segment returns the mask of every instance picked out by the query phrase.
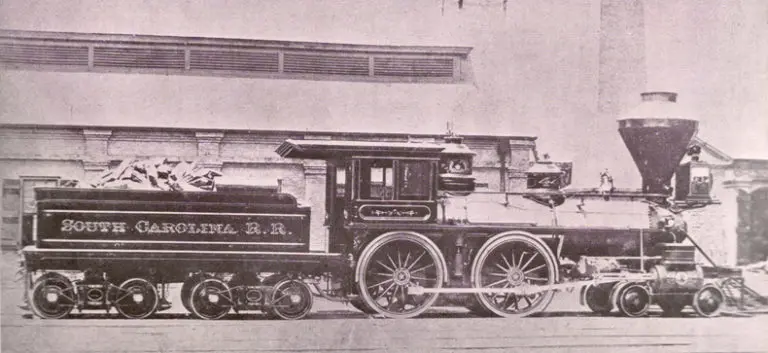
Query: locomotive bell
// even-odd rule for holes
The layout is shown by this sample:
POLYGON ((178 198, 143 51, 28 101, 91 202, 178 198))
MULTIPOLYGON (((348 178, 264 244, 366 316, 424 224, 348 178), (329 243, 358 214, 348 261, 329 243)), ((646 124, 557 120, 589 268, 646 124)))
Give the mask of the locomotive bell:
POLYGON ((619 120, 619 132, 635 163, 642 177, 642 191, 646 193, 670 195, 672 190, 670 181, 684 155, 691 140, 698 128, 698 121, 690 118, 690 114, 682 109, 676 102, 678 94, 669 92, 649 92, 641 94, 642 102, 626 116, 619 120))
POLYGON ((475 190, 475 180, 472 174, 472 160, 475 153, 462 143, 464 138, 453 135, 449 135, 444 138, 444 150, 440 153, 439 174, 439 181, 438 186, 441 191, 463 194, 469 194, 475 190))

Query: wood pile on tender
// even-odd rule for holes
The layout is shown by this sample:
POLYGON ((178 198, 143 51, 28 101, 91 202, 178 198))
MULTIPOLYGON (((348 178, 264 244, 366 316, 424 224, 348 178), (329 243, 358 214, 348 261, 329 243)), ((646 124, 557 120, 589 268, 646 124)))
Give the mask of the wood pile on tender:
POLYGON ((177 163, 169 161, 165 158, 157 158, 144 160, 130 159, 125 160, 116 167, 104 173, 94 182, 88 185, 94 188, 152 190, 175 191, 215 191, 215 177, 223 176, 219 172, 205 168, 199 168, 195 162, 188 162, 182 161, 177 163))

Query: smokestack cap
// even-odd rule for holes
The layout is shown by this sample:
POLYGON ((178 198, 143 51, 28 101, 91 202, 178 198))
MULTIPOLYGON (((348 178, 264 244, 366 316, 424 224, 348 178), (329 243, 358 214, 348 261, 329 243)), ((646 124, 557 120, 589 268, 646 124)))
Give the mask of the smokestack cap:
POLYGON ((632 109, 619 120, 638 119, 672 119, 695 120, 693 112, 677 102, 678 94, 673 92, 659 91, 641 93, 641 103, 632 109))

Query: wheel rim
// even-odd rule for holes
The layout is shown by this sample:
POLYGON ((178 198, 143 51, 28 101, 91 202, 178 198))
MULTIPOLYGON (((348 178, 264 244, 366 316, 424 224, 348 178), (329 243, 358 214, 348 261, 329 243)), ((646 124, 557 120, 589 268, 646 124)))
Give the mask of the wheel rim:
POLYGON ((159 300, 156 288, 152 283, 144 279, 136 278, 123 282, 118 289, 115 299, 113 302, 118 312, 125 317, 132 319, 142 319, 151 315, 157 308, 159 300))
POLYGON ((610 297, 612 284, 608 285, 589 285, 586 290, 585 294, 585 301, 587 305, 593 312, 601 314, 609 313, 613 308, 610 297))
POLYGON ((310 312, 313 302, 313 295, 306 284, 297 280, 285 280, 277 284, 274 288, 271 302, 274 314, 281 318, 288 320, 294 320, 302 318, 310 312))
POLYGON ((706 317, 716 316, 721 310, 724 299, 723 293, 717 288, 710 285, 699 290, 695 295, 693 301, 693 307, 697 314, 706 317))
POLYGON ((418 316, 431 306, 437 298, 437 293, 418 295, 408 295, 408 287, 417 285, 426 288, 441 288, 443 281, 443 268, 439 252, 436 252, 430 242, 414 234, 406 233, 396 233, 389 236, 383 236, 376 240, 361 257, 362 272, 358 279, 359 290, 367 306, 379 313, 391 318, 408 318, 418 316))
POLYGON ((226 283, 217 279, 206 279, 197 284, 191 291, 189 302, 193 314, 201 319, 212 320, 220 319, 230 312, 232 305, 232 297, 231 292, 226 283))
POLYGON ((70 281, 64 277, 54 276, 55 277, 41 278, 37 282, 30 293, 32 297, 30 301, 34 313, 38 316, 45 319, 57 319, 67 316, 73 309, 76 302, 76 293, 70 281))
POLYGON ((620 310, 624 315, 632 317, 642 316, 648 311, 650 304, 650 294, 645 287, 638 285, 631 285, 624 288, 619 296, 619 306, 620 310))
POLYGON ((363 300, 358 298, 354 299, 353 298, 350 302, 351 305, 360 311, 366 314, 374 314, 377 312, 376 311, 367 306, 363 300))
MULTIPOLYGON (((501 236, 493 239, 485 246, 479 252, 472 270, 472 283, 475 288, 491 288, 504 289, 525 286, 537 286, 554 284, 556 280, 556 265, 551 251, 531 236, 519 234, 501 236)), ((479 303, 488 310, 502 317, 514 317, 525 316, 542 311, 552 300, 554 292, 550 291, 543 291, 527 295, 518 295, 511 293, 480 293, 476 294, 479 303)))

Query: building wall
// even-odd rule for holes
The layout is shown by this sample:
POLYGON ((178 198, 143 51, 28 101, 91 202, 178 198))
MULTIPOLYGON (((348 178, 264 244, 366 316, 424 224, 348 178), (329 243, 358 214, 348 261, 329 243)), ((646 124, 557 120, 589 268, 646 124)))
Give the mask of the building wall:
MULTIPOLYGON (((283 191, 291 194, 312 208, 310 250, 325 251, 327 246, 327 235, 323 224, 325 212, 325 163, 321 161, 282 159, 273 151, 286 139, 331 139, 406 141, 410 138, 438 142, 442 136, 429 135, 329 133, 219 130, 74 127, 0 125, 0 177, 3 181, 3 204, 2 245, 5 250, 14 248, 18 239, 18 224, 22 198, 29 200, 32 182, 25 183, 19 180, 26 177, 49 178, 35 183, 72 179, 88 181, 98 177, 107 169, 115 166, 123 159, 163 157, 171 161, 197 161, 198 165, 222 172, 225 177, 258 185, 281 186, 283 191)), ((467 136, 465 142, 478 152, 475 161, 478 168, 477 182, 488 184, 487 190, 499 191, 504 180, 506 189, 523 185, 515 181, 528 166, 535 147, 533 139, 527 137, 493 136, 467 136), (503 169, 499 153, 506 156, 503 169)))

